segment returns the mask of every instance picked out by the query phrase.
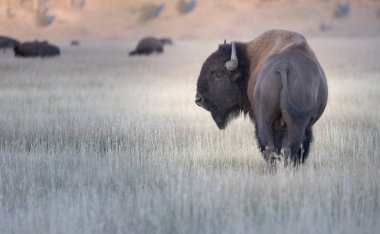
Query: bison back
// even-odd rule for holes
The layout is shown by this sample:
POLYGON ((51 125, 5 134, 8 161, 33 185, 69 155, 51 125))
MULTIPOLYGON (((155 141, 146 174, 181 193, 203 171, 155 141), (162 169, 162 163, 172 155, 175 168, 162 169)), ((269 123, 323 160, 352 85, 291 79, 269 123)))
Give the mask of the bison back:
POLYGON ((58 47, 54 45, 52 45, 45 41, 41 42, 35 41, 33 42, 26 42, 22 43, 19 45, 14 47, 14 52, 16 57, 34 57, 41 56, 39 57, 51 56, 55 56, 60 55, 60 51, 58 47))
POLYGON ((143 39, 139 42, 135 51, 131 52, 131 55, 136 54, 150 54, 154 52, 163 52, 163 46, 161 41, 160 40, 153 37, 148 37, 143 39))
POLYGON ((43 57, 48 56, 56 56, 60 55, 60 50, 57 46, 48 44, 40 44, 38 47, 38 52, 37 52, 39 56, 43 57))
POLYGON ((37 56, 37 43, 35 42, 26 42, 22 43, 18 46, 14 47, 15 56, 26 57, 32 57, 37 56))

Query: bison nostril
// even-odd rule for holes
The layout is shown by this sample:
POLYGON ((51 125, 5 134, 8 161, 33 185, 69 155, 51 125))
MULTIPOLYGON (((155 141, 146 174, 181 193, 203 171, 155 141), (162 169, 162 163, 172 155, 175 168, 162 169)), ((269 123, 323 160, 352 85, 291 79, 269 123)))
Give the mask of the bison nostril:
POLYGON ((204 98, 198 94, 197 94, 195 98, 195 103, 200 106, 204 101, 204 98))

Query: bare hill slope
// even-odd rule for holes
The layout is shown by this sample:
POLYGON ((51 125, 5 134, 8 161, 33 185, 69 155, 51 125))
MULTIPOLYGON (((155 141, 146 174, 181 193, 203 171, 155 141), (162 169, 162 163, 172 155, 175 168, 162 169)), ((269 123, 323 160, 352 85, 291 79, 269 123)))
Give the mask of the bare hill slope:
POLYGON ((271 28, 284 28, 299 31, 307 35, 324 36, 380 36, 380 0, 361 0, 351 1, 349 14, 343 18, 334 18, 333 14, 337 4, 336 0, 253 0, 249 1, 237 0, 210 0, 198 1, 195 10, 189 14, 181 15, 177 10, 177 0, 144 0, 140 1, 110 0, 88 0, 82 10, 69 4, 70 0, 51 0, 47 2, 50 14, 55 15, 56 19, 49 27, 39 27, 36 23, 32 0, 0 0, 0 33, 24 39, 44 38, 58 40, 68 40, 73 38, 84 40, 133 40, 148 35, 163 35, 183 39, 211 39, 230 38, 249 39, 261 32, 271 28), (146 21, 141 20, 141 9, 150 4, 165 4, 164 9, 157 18, 146 21))

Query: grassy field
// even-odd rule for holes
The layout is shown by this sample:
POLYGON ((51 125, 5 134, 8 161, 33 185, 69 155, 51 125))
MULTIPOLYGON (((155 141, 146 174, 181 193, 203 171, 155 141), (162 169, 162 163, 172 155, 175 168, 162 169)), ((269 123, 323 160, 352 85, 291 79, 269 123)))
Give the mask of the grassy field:
POLYGON ((310 42, 325 69, 329 84, 329 102, 323 117, 315 126, 315 138, 309 159, 306 164, 297 169, 281 168, 274 170, 267 166, 257 150, 253 127, 248 118, 241 117, 230 124, 226 130, 219 131, 208 113, 194 104, 196 81, 202 63, 208 54, 217 48, 214 42, 178 42, 162 55, 129 58, 126 54, 135 45, 117 43, 89 44, 74 48, 62 45, 63 57, 50 59, 15 59, 10 52, 0 54, 0 233, 259 233, 377 233, 380 229, 380 81, 380 41, 376 39, 314 38, 310 42))

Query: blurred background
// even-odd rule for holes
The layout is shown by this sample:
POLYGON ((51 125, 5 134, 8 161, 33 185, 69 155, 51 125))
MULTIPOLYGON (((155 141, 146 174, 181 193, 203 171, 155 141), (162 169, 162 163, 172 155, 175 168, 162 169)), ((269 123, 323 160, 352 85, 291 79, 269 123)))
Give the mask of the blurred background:
POLYGON ((0 234, 89 233, 209 233, 314 234, 329 233, 340 234, 379 233, 380 227, 380 59, 380 0, 99 0, 0 0, 0 234), (239 118, 223 131, 219 131, 209 113, 194 104, 197 80, 203 61, 225 40, 249 41, 272 28, 295 30, 305 35, 326 73, 329 87, 329 100, 324 114, 314 127, 315 135, 310 158, 306 164, 296 170, 280 168, 276 170, 265 163, 256 145, 254 125, 246 118, 239 118), (150 56, 128 56, 140 39, 148 36, 173 39, 173 46, 165 47, 164 53, 150 56), (41 56, 45 58, 22 59, 12 55, 41 56), (59 55, 58 45, 63 54, 52 59, 43 56, 59 55), (58 47, 50 46, 41 40, 52 42, 58 47), (21 42, 38 40, 20 45, 13 37, 21 42))
POLYGON ((230 39, 248 40, 252 39, 262 32, 272 28, 280 28, 294 30, 309 36, 378 36, 380 32, 380 0, 353 0, 349 1, 325 0, 106 0, 0 0, 0 34, 14 37, 23 40, 45 39, 59 41, 63 41, 76 39, 84 41, 101 41, 110 40, 114 41, 135 40, 147 35, 162 36, 169 36, 175 39, 187 40, 204 39, 221 40, 225 38, 230 39))

